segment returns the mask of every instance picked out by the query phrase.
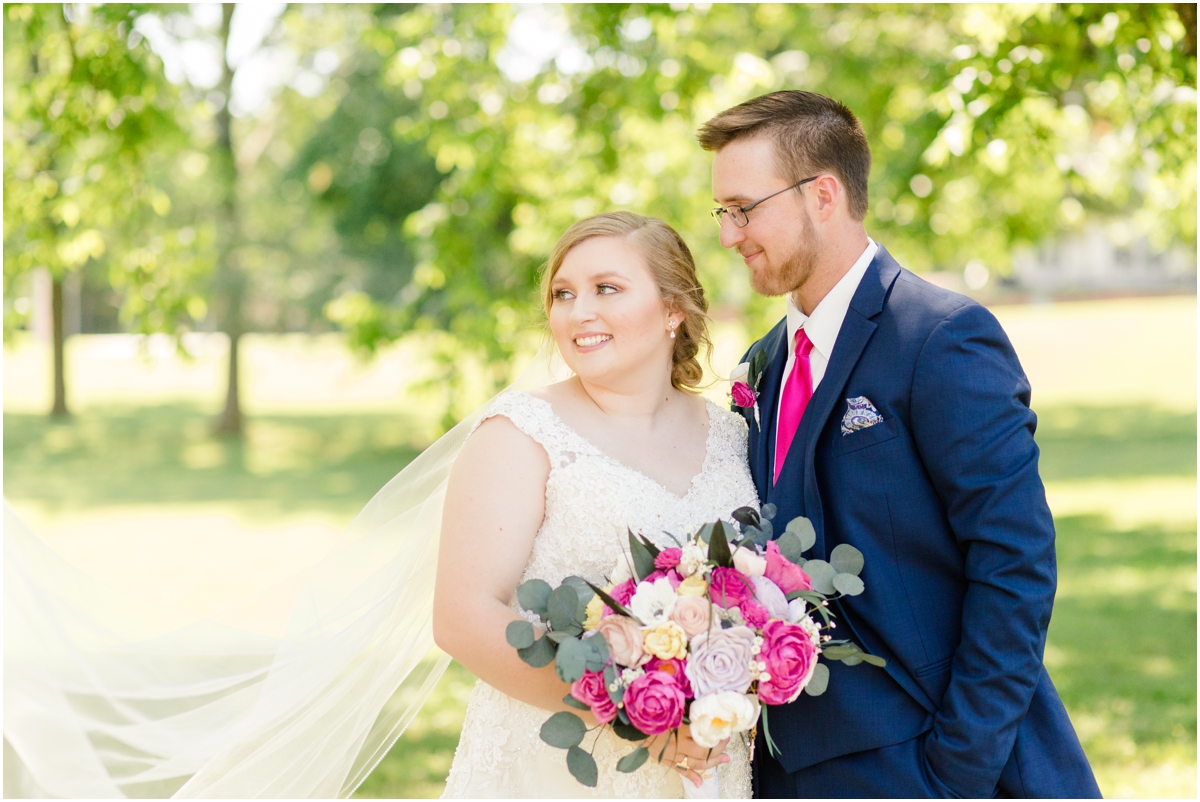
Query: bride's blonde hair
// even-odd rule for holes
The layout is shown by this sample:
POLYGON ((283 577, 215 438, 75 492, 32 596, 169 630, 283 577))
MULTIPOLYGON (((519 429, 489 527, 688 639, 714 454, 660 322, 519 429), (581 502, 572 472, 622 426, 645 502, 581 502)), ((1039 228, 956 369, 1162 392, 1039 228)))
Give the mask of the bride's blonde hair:
POLYGON ((678 389, 692 392, 703 381, 703 369, 698 358, 701 348, 710 359, 712 346, 708 333, 707 301, 696 275, 695 263, 689 248, 677 232, 663 221, 626 211, 619 211, 589 217, 572 225, 557 242, 544 269, 540 286, 547 315, 553 302, 551 284, 567 253, 582 242, 599 237, 618 237, 633 245, 646 261, 664 303, 668 308, 683 314, 683 320, 675 332, 671 383, 678 389))

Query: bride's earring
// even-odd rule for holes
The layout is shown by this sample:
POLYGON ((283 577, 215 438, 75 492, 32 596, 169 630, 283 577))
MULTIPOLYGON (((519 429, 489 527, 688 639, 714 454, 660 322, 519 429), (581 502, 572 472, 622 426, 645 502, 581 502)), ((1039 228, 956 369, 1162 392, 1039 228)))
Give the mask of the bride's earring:
POLYGON ((676 336, 675 331, 676 323, 671 321, 669 328, 670 334, 670 338, 675 340, 676 336))

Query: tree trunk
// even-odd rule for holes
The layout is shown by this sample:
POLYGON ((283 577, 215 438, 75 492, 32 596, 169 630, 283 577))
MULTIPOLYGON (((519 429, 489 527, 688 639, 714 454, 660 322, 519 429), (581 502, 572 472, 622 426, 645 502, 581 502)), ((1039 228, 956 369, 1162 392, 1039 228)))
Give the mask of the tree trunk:
POLYGON ((65 343, 63 289, 63 278, 56 276, 52 276, 52 329, 54 373, 54 401, 50 415, 54 418, 64 418, 69 416, 65 395, 65 378, 64 347, 65 343))
POLYGON ((223 183, 222 198, 218 212, 221 245, 216 280, 217 309, 219 329, 229 336, 229 357, 225 406, 215 425, 215 433, 240 437, 243 429, 238 378, 239 364, 239 342, 244 330, 242 311, 245 281, 237 262, 236 249, 238 242, 237 193, 238 174, 231 133, 232 120, 229 108, 231 99, 233 72, 226 59, 234 3, 224 3, 220 35, 222 62, 222 78, 216 89, 226 98, 216 116, 217 133, 215 151, 218 180, 223 183))

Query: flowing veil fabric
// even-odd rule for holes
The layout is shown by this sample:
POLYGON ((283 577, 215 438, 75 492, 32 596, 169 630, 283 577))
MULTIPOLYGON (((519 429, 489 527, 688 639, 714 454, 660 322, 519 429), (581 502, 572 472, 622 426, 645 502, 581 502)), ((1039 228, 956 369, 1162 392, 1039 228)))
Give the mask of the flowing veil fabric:
MULTIPOLYGON (((443 502, 450 468, 486 404, 459 423, 383 487, 352 523, 346 540, 303 576, 201 619, 158 607, 103 582, 70 563, 41 541, 4 504, 4 785, 5 797, 330 797, 351 795, 408 726, 450 661, 433 646, 432 599, 443 502), (289 609, 281 634, 263 624, 289 609)), ((531 389, 569 376, 552 347, 547 345, 511 389, 531 389)), ((187 565, 162 568, 186 572, 187 565)))

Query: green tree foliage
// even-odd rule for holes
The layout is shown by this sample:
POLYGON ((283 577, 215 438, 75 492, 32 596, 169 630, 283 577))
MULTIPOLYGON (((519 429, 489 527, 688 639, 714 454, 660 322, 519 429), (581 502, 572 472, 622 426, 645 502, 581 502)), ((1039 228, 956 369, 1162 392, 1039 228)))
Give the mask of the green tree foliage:
POLYGON ((417 328, 447 329, 463 344, 501 365, 512 349, 516 330, 538 316, 535 288, 538 269, 557 236, 576 219, 605 209, 627 208, 664 218, 679 228, 695 251, 706 288, 726 311, 762 316, 770 306, 750 296, 739 267, 721 250, 710 218, 709 157, 694 144, 695 128, 712 114, 755 95, 781 88, 803 88, 840 98, 860 116, 874 147, 869 231, 914 269, 954 268, 976 258, 1005 273, 1014 248, 1086 224, 1127 218, 1158 247, 1195 240, 1195 16, 1166 5, 943 6, 671 5, 582 4, 556 10, 514 6, 424 6, 378 18, 369 49, 382 60, 378 80, 419 103, 419 114, 404 108, 392 123, 393 134, 425 143, 443 177, 434 200, 408 217, 404 226, 419 258, 410 280, 390 304, 361 293, 345 295, 329 311, 367 346, 417 328), (533 27, 543 53, 522 53, 520 31, 533 27))
MULTIPOLYGON (((164 330, 185 311, 191 288, 191 260, 177 252, 178 238, 152 236, 170 208, 170 198, 147 178, 158 149, 177 143, 174 89, 162 79, 160 61, 147 47, 129 46, 131 11, 127 6, 108 6, 87 10, 74 7, 69 18, 62 5, 5 5, 4 46, 4 180, 4 289, 9 299, 16 283, 38 267, 50 271, 54 287, 54 415, 66 415, 61 289, 63 276, 95 259, 108 258, 112 284, 126 291, 126 317, 137 325, 164 330)), ((21 319, 5 305, 5 337, 21 319)))

